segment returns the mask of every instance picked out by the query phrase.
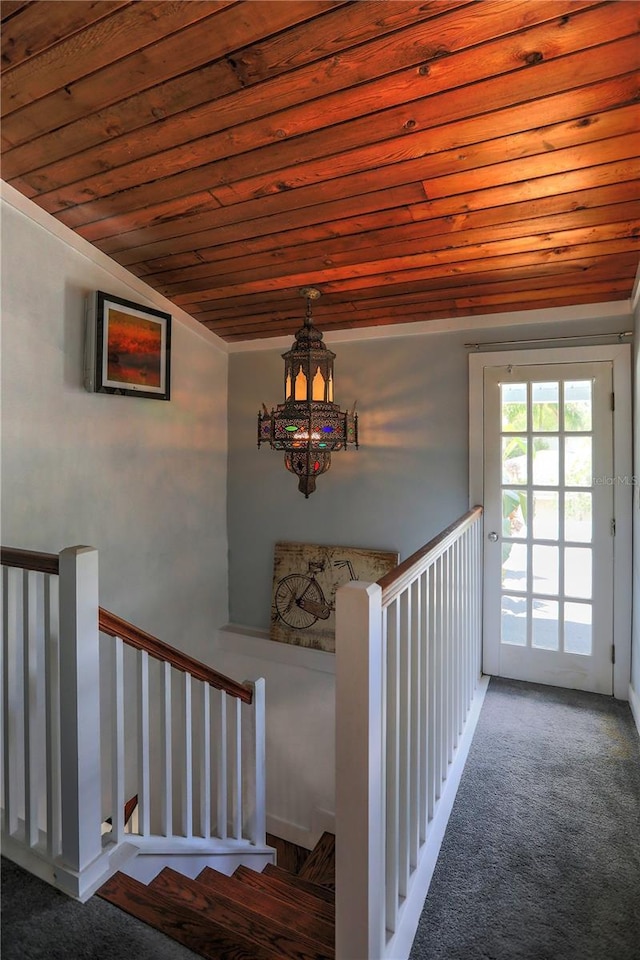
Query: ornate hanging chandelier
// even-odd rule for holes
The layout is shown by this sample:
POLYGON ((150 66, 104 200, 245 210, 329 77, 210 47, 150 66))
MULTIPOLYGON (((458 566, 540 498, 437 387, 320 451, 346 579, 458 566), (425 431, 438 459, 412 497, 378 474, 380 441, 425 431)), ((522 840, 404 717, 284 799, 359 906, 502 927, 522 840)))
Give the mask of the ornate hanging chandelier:
POLYGON ((308 498, 315 489, 317 477, 330 469, 332 452, 345 449, 350 442, 358 446, 358 424, 356 410, 342 411, 333 401, 334 386, 333 365, 335 355, 323 342, 323 334, 312 323, 311 303, 321 295, 317 288, 307 287, 299 292, 307 299, 306 317, 303 327, 295 334, 295 341, 290 350, 282 356, 285 362, 285 401, 269 412, 265 404, 258 416, 258 446, 266 442, 274 449, 284 451, 286 468, 299 477, 298 489, 308 498))

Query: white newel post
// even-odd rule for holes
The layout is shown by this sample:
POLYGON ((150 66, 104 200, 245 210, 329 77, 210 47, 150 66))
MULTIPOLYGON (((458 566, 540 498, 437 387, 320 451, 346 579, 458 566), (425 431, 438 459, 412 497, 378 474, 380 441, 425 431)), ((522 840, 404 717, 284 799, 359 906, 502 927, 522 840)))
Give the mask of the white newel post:
POLYGON ((243 836, 256 845, 264 845, 266 841, 266 764, 265 743, 266 739, 265 716, 265 680, 261 678, 254 681, 245 681, 245 685, 252 689, 252 705, 242 704, 242 721, 243 757, 242 767, 243 779, 243 836))
POLYGON ((102 854, 101 830, 100 690, 98 632, 98 551, 90 547, 78 546, 62 550, 59 561, 60 619, 60 672, 61 682, 60 713, 62 861, 73 873, 80 874, 102 854))
POLYGON ((381 587, 355 581, 340 588, 336 595, 336 960, 379 960, 384 954, 385 939, 384 882, 384 729, 383 704, 384 664, 381 623, 381 587))

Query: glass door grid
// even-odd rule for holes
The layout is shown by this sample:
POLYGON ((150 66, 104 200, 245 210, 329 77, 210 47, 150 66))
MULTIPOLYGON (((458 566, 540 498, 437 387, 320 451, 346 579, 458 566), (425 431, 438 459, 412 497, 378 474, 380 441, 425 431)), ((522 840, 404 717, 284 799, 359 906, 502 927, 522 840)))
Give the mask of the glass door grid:
POLYGON ((551 380, 500 384, 502 537, 501 644, 587 656, 592 655, 593 546, 593 379, 551 380))

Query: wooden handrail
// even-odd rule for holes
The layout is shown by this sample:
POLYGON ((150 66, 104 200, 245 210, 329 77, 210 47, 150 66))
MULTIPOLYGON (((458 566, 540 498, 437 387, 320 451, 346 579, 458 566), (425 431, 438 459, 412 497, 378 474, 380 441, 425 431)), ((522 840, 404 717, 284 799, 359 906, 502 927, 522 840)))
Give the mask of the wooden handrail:
POLYGON ((2 547, 0 550, 0 561, 2 565, 56 575, 59 573, 59 559, 58 555, 41 552, 31 551, 9 547, 2 547))
POLYGON ((388 601, 399 592, 413 577, 415 572, 430 554, 444 547, 446 541, 452 541, 466 528, 472 524, 483 512, 483 507, 477 505, 455 521, 435 537, 392 570, 377 581, 383 592, 383 603, 388 601))
MULTIPOLYGON (((169 645, 100 607, 99 612, 99 629, 108 635, 120 638, 127 644, 141 650, 146 650, 153 658, 169 663, 177 669, 187 673, 247 703, 252 703, 252 693, 251 689, 221 674, 197 660, 175 649, 169 645)), ((59 555, 8 547, 0 547, 0 561, 2 565, 51 574, 59 574, 59 555)))
POLYGON ((221 674, 199 661, 177 650, 119 617, 100 607, 99 612, 99 629, 108 635, 119 638, 128 645, 140 650, 144 650, 151 656, 163 662, 167 662, 177 669, 209 684, 247 703, 252 703, 252 693, 251 689, 221 674))

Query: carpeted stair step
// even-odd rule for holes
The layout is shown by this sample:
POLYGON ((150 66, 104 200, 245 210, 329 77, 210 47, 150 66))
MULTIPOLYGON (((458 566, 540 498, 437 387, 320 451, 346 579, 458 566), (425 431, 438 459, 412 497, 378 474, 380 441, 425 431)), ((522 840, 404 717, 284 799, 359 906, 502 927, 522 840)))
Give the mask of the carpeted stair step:
POLYGON ((234 873, 234 877, 249 885, 281 899, 288 903, 298 904, 331 924, 335 924, 335 909, 332 898, 329 902, 324 898, 327 892, 326 888, 317 887, 318 897, 311 891, 317 886, 303 881, 296 882, 296 877, 281 870, 282 878, 280 877, 279 868, 270 865, 269 872, 258 873, 245 866, 239 866, 234 873))
POLYGON ((196 911, 122 873, 117 873, 97 891, 99 896, 117 906, 129 914, 151 926, 208 960, 219 960, 223 957, 227 960, 282 960, 283 955, 278 946, 264 946, 252 937, 245 936, 241 930, 231 930, 210 917, 196 911))
POLYGON ((335 889, 335 835, 325 831, 297 874, 300 878, 308 880, 331 889, 335 889))
POLYGON ((230 936, 241 934, 244 940, 252 942, 265 951, 270 951, 281 960, 333 960, 334 948, 316 942, 291 928, 286 920, 280 921, 269 914, 269 904, 265 905, 266 909, 250 907, 248 903, 240 904, 232 897, 219 890, 215 891, 205 884, 186 877, 170 868, 164 868, 149 885, 149 889, 171 899, 191 912, 202 913, 208 922, 228 931, 230 936))
POLYGON ((334 925, 294 899, 284 900, 271 890, 263 889, 251 885, 234 876, 228 876, 206 866, 196 879, 217 895, 231 899, 240 906, 245 906, 252 910, 262 913, 277 922, 285 925, 309 939, 333 950, 335 935, 334 925))
POLYGON ((267 864, 263 871, 263 875, 271 876, 279 879, 296 889, 302 890, 308 892, 327 903, 333 905, 335 902, 335 895, 333 890, 328 887, 303 878, 298 875, 291 874, 272 864, 267 864))

